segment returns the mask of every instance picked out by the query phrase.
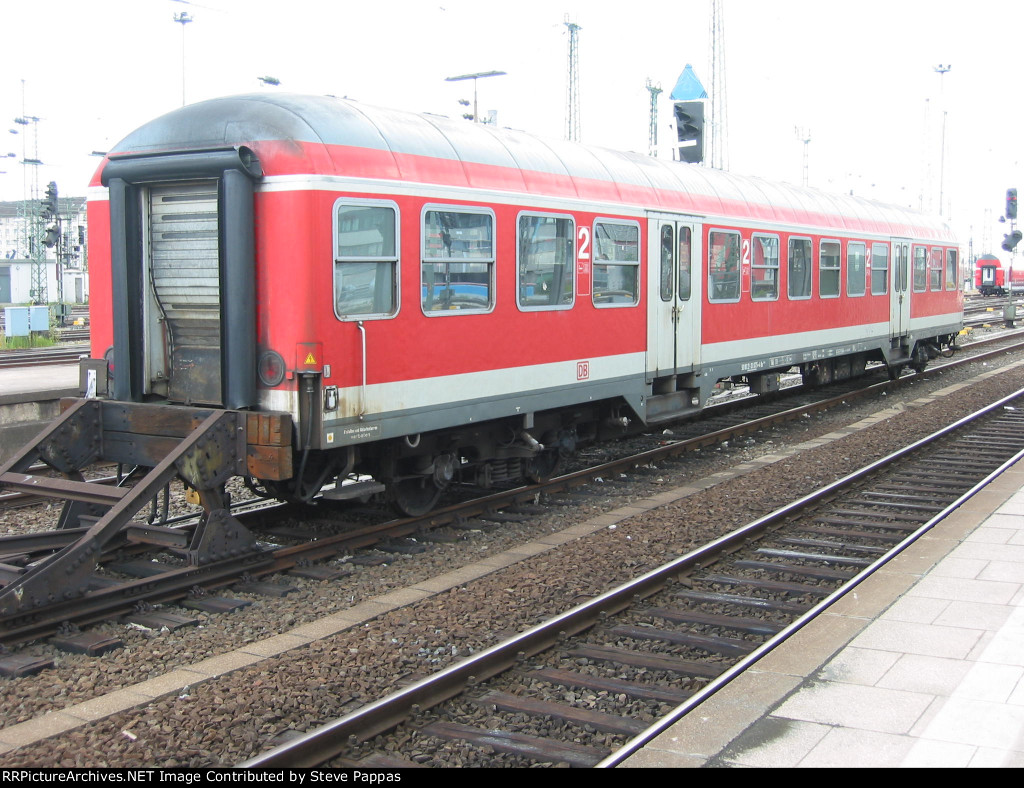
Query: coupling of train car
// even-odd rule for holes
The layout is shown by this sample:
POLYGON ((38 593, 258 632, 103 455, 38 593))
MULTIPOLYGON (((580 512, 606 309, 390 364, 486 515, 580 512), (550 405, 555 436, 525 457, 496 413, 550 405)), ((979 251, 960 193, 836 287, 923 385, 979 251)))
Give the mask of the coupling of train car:
POLYGON ((328 765, 361 768, 470 765, 595 767, 618 764, 848 593, 1024 454, 1024 389, 722 538, 489 649, 241 764, 260 768, 328 765))
MULTIPOLYGON (((57 599, 29 614, 0 615, 0 643, 8 647, 55 635, 70 623, 76 628, 122 616, 160 624, 150 607, 182 600, 205 609, 230 610, 234 604, 229 598, 195 599, 240 581, 250 587, 253 580, 283 572, 337 574, 331 570, 310 568, 311 563, 383 545, 389 550, 402 551, 404 539, 424 537, 446 527, 464 528, 476 518, 514 518, 524 516, 516 510, 540 498, 581 487, 596 478, 608 478, 705 447, 726 443, 780 422, 797 418, 913 381, 914 375, 897 381, 853 382, 806 392, 792 389, 774 397, 762 397, 754 408, 744 402, 728 402, 688 424, 673 425, 667 437, 662 431, 626 444, 627 455, 610 448, 584 455, 582 467, 543 483, 497 491, 463 490, 462 496, 423 517, 395 519, 378 509, 321 503, 314 524, 302 522, 310 513, 308 509, 284 516, 280 509, 267 516, 265 500, 243 501, 235 516, 260 536, 260 551, 198 566, 187 565, 174 550, 185 545, 194 516, 183 515, 170 522, 181 536, 169 536, 163 547, 118 543, 118 548, 104 555, 89 594, 82 598, 57 599)), ((76 529, 0 537, 0 565, 24 566, 78 535, 76 529)), ((11 655, 0 659, 0 671, 16 675, 45 667, 47 663, 11 655)), ((71 640, 74 646, 99 654, 112 646, 109 638, 82 634, 71 640)), ((950 363, 956 365, 1007 353, 1021 345, 1005 346, 950 363)), ((146 531, 147 523, 141 522, 132 527, 146 531)), ((174 625, 174 615, 163 623, 174 625)))

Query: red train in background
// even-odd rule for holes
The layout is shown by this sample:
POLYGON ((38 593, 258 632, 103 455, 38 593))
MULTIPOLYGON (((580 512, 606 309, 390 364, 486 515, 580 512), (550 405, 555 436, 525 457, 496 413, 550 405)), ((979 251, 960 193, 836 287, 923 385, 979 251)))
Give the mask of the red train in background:
POLYGON ((700 411, 720 380, 748 382, 756 393, 776 389, 781 373, 796 367, 811 384, 859 375, 870 360, 919 369, 954 341, 963 324, 958 243, 944 222, 903 209, 632 154, 618 153, 463 121, 380 109, 345 100, 266 93, 212 100, 178 109, 130 134, 107 156, 91 187, 89 205, 92 355, 110 362, 110 399, 287 415, 291 432, 275 451, 255 451, 250 422, 248 474, 280 497, 308 500, 332 482, 336 499, 383 492, 404 513, 428 511, 448 484, 462 480, 484 486, 552 475, 560 459, 583 443, 700 411))
MULTIPOLYGON (((996 255, 986 254, 978 257, 975 262, 974 279, 974 287, 982 296, 1006 296, 1008 292, 1006 281, 1007 275, 1007 267, 996 255)), ((1010 269, 1010 280, 1011 288, 1014 293, 1024 292, 1024 262, 1010 269)))

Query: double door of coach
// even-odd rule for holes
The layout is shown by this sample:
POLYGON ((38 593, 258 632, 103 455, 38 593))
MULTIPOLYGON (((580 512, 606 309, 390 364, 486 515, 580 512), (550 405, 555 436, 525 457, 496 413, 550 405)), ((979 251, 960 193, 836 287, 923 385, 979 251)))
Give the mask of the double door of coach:
POLYGON ((651 345, 648 356, 648 372, 655 377, 690 373, 700 362, 701 327, 700 322, 701 286, 700 266, 701 254, 701 225, 697 219, 658 214, 650 216, 649 227, 649 334, 651 345))

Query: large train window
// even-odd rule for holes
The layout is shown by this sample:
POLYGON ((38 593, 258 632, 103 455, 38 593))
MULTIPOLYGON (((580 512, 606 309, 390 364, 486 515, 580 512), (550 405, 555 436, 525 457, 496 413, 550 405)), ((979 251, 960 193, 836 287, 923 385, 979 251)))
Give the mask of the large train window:
POLYGON ((912 286, 914 292, 921 292, 925 291, 927 283, 927 249, 922 246, 913 246, 913 253, 912 286))
POLYGON ((708 297, 710 302, 737 302, 740 296, 740 236, 739 232, 723 231, 711 231, 709 235, 708 254, 708 297))
POLYGON ((884 295, 888 293, 889 248, 887 244, 872 244, 871 271, 871 291, 872 295, 884 295))
POLYGON ((593 302, 596 306, 633 306, 639 302, 639 224, 600 220, 594 223, 593 302))
POLYGON ((853 297, 864 296, 866 291, 866 244, 857 242, 849 242, 847 248, 846 294, 853 297))
POLYGON ((421 283, 421 305, 425 314, 432 316, 471 312, 489 312, 494 306, 494 214, 486 209, 469 209, 445 206, 425 206, 423 213, 421 283))
POLYGON ((778 299, 779 291, 779 236, 753 234, 752 239, 751 284, 751 298, 755 301, 773 301, 778 299))
POLYGON ((788 248, 788 295, 790 299, 807 299, 811 298, 812 268, 812 241, 807 238, 790 238, 788 248))
POLYGON ((954 290, 958 288, 959 279, 957 255, 957 250, 949 248, 946 252, 946 290, 954 290))
POLYGON ((930 253, 929 266, 929 289, 933 291, 942 291, 943 260, 943 250, 940 248, 932 248, 930 253))
POLYGON ((819 257, 819 297, 824 298, 837 298, 840 293, 840 242, 830 240, 820 242, 819 257))
POLYGON ((518 222, 518 305, 524 309, 570 309, 574 302, 575 246, 575 227, 572 217, 549 215, 520 214, 518 222))
POLYGON ((334 219, 335 255, 334 270, 334 294, 335 314, 340 319, 346 319, 393 316, 398 310, 397 288, 398 266, 398 209, 396 204, 383 201, 355 201, 342 199, 335 202, 334 219))

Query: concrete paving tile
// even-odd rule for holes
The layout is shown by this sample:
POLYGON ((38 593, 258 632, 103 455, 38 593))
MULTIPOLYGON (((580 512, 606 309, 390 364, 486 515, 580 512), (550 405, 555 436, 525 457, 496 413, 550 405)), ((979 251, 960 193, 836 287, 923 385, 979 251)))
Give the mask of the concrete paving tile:
POLYGON ((838 728, 829 730, 827 734, 807 755, 798 765, 802 768, 890 768, 899 766, 912 748, 914 742, 909 737, 874 731, 838 728))
POLYGON ((967 558, 977 558, 988 560, 1008 561, 1018 563, 1024 563, 1024 545, 992 544, 976 542, 964 542, 958 547, 956 552, 958 557, 967 558))
POLYGON ((721 755, 721 765, 740 766, 755 768, 792 768, 799 764, 831 730, 828 726, 812 723, 769 717, 737 738, 721 755))
POLYGON ((888 568, 877 572, 833 605, 829 611, 829 615, 867 618, 873 618, 882 613, 893 599, 901 597, 918 579, 918 574, 895 571, 888 568))
POLYGON ((981 572, 988 566, 989 561, 980 559, 965 559, 952 556, 947 556, 934 567, 931 574, 935 576, 971 579, 976 579, 981 572))
MULTIPOLYGON (((983 526, 978 530, 991 531, 989 530, 1003 531, 1007 530, 1014 531, 1024 528, 1024 524, 1020 513, 1010 513, 1003 511, 999 511, 986 518, 983 526)), ((1020 508, 1024 509, 1024 504, 1020 504, 1020 508)), ((980 537, 977 541, 984 541, 980 537)))
POLYGON ((971 761, 977 756, 978 748, 974 746, 924 740, 915 740, 912 746, 899 765, 904 768, 965 768, 971 765, 971 761))
POLYGON ((1006 544, 1016 532, 1016 530, 1008 527, 994 527, 988 524, 991 521, 986 521, 986 525, 979 527, 964 539, 965 542, 988 544, 1006 544))
POLYGON ((956 697, 946 698, 937 712, 931 715, 925 727, 913 730, 913 735, 923 739, 1001 749, 1024 753, 1024 707, 1007 705, 956 697))
POLYGON ((976 749, 976 754, 968 765, 969 768, 985 768, 989 769, 1000 768, 1006 769, 1017 768, 1024 768, 1024 753, 981 747, 976 749))
POLYGON ((699 768, 705 765, 706 759, 700 756, 689 756, 648 746, 640 750, 621 764, 618 768, 668 768, 672 769, 693 768, 699 768))
POLYGON ((926 624, 933 623, 938 616, 952 603, 948 600, 911 596, 904 596, 899 599, 882 614, 881 618, 889 620, 926 624))
POLYGON ((971 670, 971 664, 963 661, 912 654, 901 655, 891 669, 876 683, 878 687, 897 689, 933 695, 949 696, 958 689, 959 683, 971 670))
POLYGON ((872 623, 852 643, 857 647, 956 659, 965 659, 982 636, 982 631, 950 627, 944 627, 886 620, 879 620, 872 623))
POLYGON ((998 630, 1004 625, 1014 610, 1009 605, 974 602, 958 602, 952 602, 933 622, 940 626, 950 626, 974 629, 998 630))
MULTIPOLYGON (((958 698, 970 699, 998 703, 1011 703, 1015 692, 1024 690, 1024 684, 1021 680, 1024 675, 1024 667, 984 662, 973 663, 954 693, 958 698)), ((1024 691, 1020 698, 1024 703, 1024 691)))
POLYGON ((957 578, 943 578, 930 576, 922 579, 910 593, 915 596, 919 596, 960 601, 983 602, 997 604, 1008 604, 1013 595, 1018 589, 1018 584, 994 581, 972 580, 957 578))
POLYGON ((930 704, 934 696, 898 690, 832 682, 804 686, 774 711, 775 716, 837 726, 894 734, 908 733, 930 704))
POLYGON ((978 580, 999 581, 1013 583, 1024 584, 1024 564, 1013 562, 993 561, 988 561, 984 570, 978 575, 978 580))
POLYGON ((817 677, 823 680, 860 684, 869 686, 876 685, 901 656, 893 652, 847 647, 821 669, 817 677))

